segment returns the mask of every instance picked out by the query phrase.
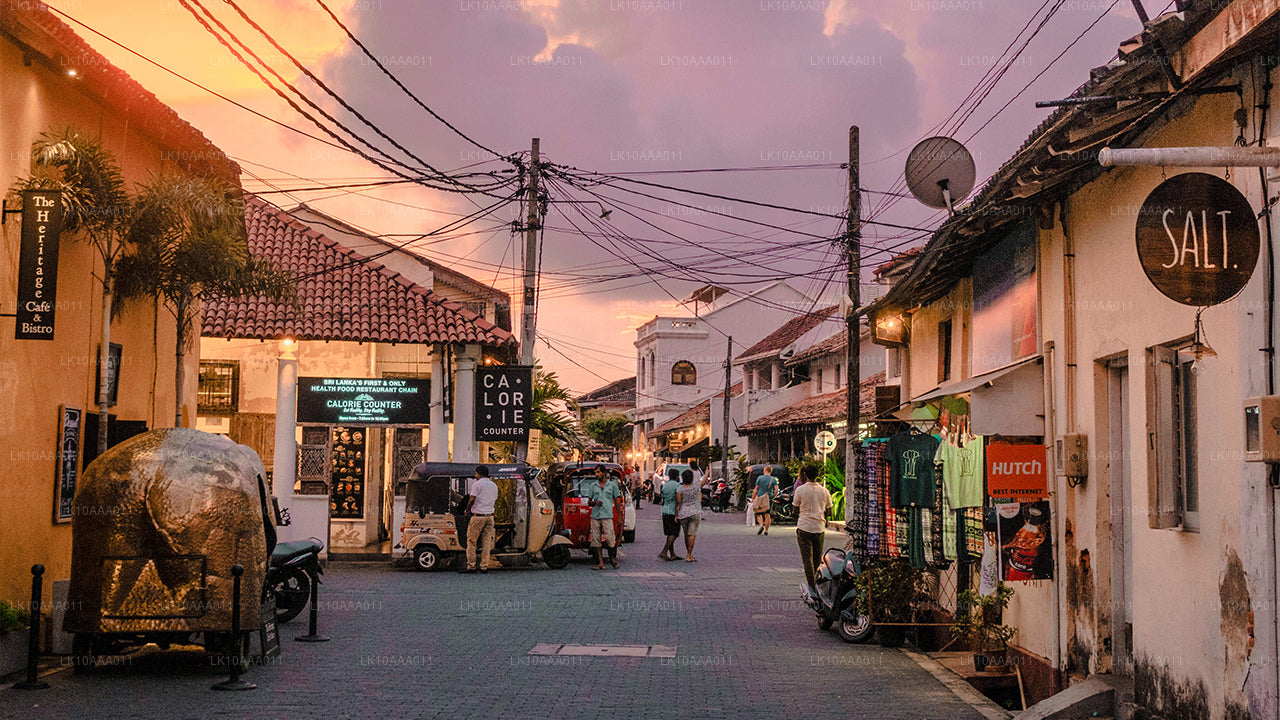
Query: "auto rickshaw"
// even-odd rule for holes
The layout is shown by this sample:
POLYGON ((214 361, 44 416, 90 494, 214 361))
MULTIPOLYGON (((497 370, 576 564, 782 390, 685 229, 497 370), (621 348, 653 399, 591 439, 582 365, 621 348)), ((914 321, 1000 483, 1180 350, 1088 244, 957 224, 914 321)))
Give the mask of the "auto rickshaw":
POLYGON ((548 480, 556 507, 556 531, 567 535, 574 549, 590 549, 589 535, 591 510, 583 493, 583 486, 597 482, 594 472, 596 467, 604 467, 608 476, 615 481, 623 492, 623 497, 615 500, 614 515, 614 533, 618 542, 630 542, 634 540, 634 520, 628 529, 627 515, 634 512, 628 489, 622 478, 622 469, 619 464, 593 461, 578 461, 565 463, 555 463, 547 470, 548 480))
MULTIPOLYGON (((475 479, 474 472, 478 465, 473 463, 426 462, 417 466, 405 492, 405 508, 400 547, 404 548, 404 556, 411 555, 416 569, 428 571, 462 560, 466 536, 464 509, 466 498, 475 479)), ((538 479, 536 469, 522 463, 506 465, 486 464, 491 479, 499 488, 494 512, 495 538, 492 557, 504 565, 514 565, 539 556, 549 568, 564 568, 569 562, 569 538, 554 533, 554 505, 538 479)))
POLYGON ((218 653, 232 652, 233 565, 241 565, 241 647, 259 626, 269 554, 276 541, 275 518, 266 486, 263 463, 254 451, 223 436, 177 427, 149 431, 114 446, 87 467, 73 500, 71 576, 64 630, 72 634, 77 672, 92 666, 97 655, 112 654, 152 642, 162 646, 196 644, 218 653))

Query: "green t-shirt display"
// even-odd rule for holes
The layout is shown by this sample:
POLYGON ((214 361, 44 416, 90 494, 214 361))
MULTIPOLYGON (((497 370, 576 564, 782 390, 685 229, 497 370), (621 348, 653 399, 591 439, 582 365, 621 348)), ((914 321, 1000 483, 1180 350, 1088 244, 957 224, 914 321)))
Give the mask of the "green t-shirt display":
POLYGON ((978 436, 958 447, 948 442, 940 442, 934 462, 941 463, 943 490, 950 508, 981 507, 984 503, 983 471, 984 467, 983 438, 978 436))

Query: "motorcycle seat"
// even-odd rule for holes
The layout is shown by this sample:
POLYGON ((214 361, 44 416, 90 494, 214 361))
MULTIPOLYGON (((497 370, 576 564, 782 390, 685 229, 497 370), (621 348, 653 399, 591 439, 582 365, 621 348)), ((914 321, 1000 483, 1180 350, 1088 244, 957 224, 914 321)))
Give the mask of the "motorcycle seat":
POLYGON ((277 566, 282 565, 308 554, 318 554, 323 547, 322 543, 310 539, 304 540, 278 543, 271 554, 271 566, 277 566))

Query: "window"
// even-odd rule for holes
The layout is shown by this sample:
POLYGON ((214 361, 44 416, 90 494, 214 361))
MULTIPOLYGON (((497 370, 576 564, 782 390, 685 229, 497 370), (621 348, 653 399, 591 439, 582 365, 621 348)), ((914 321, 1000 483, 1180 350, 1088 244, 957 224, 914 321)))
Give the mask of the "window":
POLYGON ((679 361, 672 366, 672 379, 671 381, 673 385, 692 385, 696 384, 696 370, 693 364, 688 361, 679 361))
POLYGON ((897 346, 886 348, 886 378, 893 378, 901 377, 902 373, 902 348, 897 346))
POLYGON ((809 382, 810 378, 808 364, 789 366, 782 368, 782 380, 781 387, 785 388, 789 388, 805 382, 809 382))
POLYGON ((823 369, 819 368, 816 372, 815 382, 816 386, 816 394, 820 394, 824 391, 823 382, 823 369))
POLYGON ((1199 531, 1196 420, 1196 377, 1192 370, 1193 358, 1189 352, 1176 346, 1158 346, 1148 350, 1148 421, 1149 447, 1154 456, 1154 462, 1148 464, 1149 520, 1149 526, 1155 528, 1179 528, 1186 531, 1199 531))
POLYGON ((943 382, 950 379, 951 375, 952 325, 952 320, 946 320, 939 323, 938 328, 938 340, 939 344, 938 357, 938 381, 943 382))
POLYGON ((643 355, 640 359, 639 368, 638 381, 640 389, 644 389, 646 386, 645 382, 646 376, 646 361, 643 355))
POLYGON ((486 303, 483 301, 465 301, 460 303, 463 308, 477 315, 482 319, 486 317, 486 303))
POLYGON ((239 374, 237 361, 202 361, 199 365, 199 377, 197 397, 197 408, 200 413, 217 413, 228 414, 237 412, 238 386, 239 374))
POLYGON ((651 352, 649 355, 648 382, 648 386, 651 387, 655 384, 655 373, 656 359, 655 354, 651 352))

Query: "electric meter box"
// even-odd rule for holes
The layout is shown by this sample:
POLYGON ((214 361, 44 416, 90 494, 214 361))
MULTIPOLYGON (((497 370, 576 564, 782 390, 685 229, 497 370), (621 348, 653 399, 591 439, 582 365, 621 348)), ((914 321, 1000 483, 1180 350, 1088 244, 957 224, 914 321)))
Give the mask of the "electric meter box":
POLYGON ((1058 474, 1069 477, 1086 477, 1088 473, 1088 458, 1087 435, 1079 433, 1063 434, 1058 439, 1056 445, 1056 462, 1058 474))
POLYGON ((1280 395, 1271 395, 1245 399, 1243 408, 1245 437, 1244 459, 1251 462, 1280 462, 1280 395))

